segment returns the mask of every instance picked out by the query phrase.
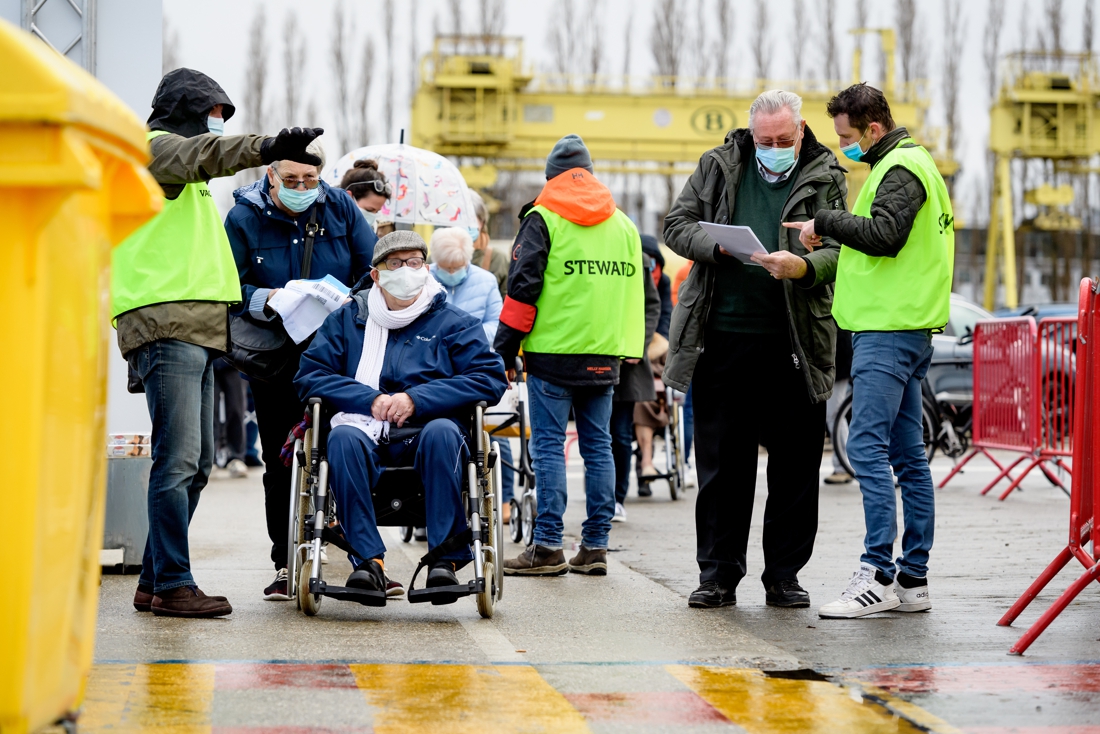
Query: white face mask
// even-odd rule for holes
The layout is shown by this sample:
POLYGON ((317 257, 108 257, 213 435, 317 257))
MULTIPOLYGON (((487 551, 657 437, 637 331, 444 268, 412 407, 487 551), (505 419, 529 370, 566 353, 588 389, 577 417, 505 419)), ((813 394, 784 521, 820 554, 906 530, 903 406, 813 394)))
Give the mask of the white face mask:
POLYGON ((427 265, 417 269, 405 266, 395 270, 379 270, 379 285, 392 296, 399 300, 411 300, 418 296, 425 286, 430 275, 427 265))

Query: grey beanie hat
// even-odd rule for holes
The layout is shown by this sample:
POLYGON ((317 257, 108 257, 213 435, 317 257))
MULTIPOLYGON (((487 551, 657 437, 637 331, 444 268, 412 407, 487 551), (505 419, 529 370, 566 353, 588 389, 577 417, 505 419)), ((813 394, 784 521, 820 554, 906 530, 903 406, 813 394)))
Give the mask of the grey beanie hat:
POLYGON ((372 260, 372 266, 376 266, 391 254, 399 251, 420 250, 427 257, 428 248, 422 237, 414 231, 408 230, 397 230, 382 237, 376 243, 372 260))
POLYGON ((547 181, 567 171, 576 168, 585 168, 589 173, 594 173, 590 154, 582 139, 573 133, 565 136, 558 141, 547 158, 545 173, 547 181))

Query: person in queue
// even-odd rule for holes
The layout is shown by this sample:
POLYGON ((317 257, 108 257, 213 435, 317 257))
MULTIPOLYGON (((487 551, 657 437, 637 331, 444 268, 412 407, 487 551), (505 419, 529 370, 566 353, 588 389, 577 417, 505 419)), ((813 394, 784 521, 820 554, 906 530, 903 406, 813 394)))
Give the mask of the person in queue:
POLYGON ((948 323, 954 251, 953 211, 948 190, 929 152, 893 121, 889 104, 881 90, 859 83, 837 94, 826 106, 845 156, 872 167, 850 214, 825 208, 796 228, 805 247, 816 250, 825 237, 841 242, 833 313, 840 327, 853 332, 851 374, 853 395, 847 452, 863 497, 866 533, 861 565, 838 600, 820 607, 820 617, 855 618, 883 611, 919 612, 932 608, 926 579, 934 532, 934 490, 923 443, 921 381, 929 368, 933 350, 930 337, 948 323), (897 535, 896 497, 891 466, 900 482, 904 521, 901 557, 895 562, 892 551, 897 535))
POLYGON ((807 219, 820 209, 843 209, 847 192, 843 169, 800 117, 802 98, 788 91, 772 90, 759 94, 750 107, 748 128, 729 131, 724 144, 705 153, 665 220, 665 245, 695 263, 680 290, 672 319, 670 352, 662 380, 680 391, 693 390, 699 494, 696 506, 697 555, 701 584, 689 597, 689 606, 701 608, 736 604, 736 586, 746 574, 746 552, 756 487, 759 445, 768 449, 768 496, 764 516, 763 544, 765 567, 762 576, 768 606, 809 607, 809 594, 798 584, 798 573, 810 559, 817 530, 819 479, 824 440, 825 403, 832 389, 836 326, 829 314, 839 245, 829 239, 811 252, 780 222, 807 219), (769 254, 752 256, 757 265, 744 264, 727 253, 699 225, 699 221, 750 227, 769 254))
POLYGON ((477 192, 471 189, 469 193, 477 223, 477 231, 476 236, 472 234, 475 253, 473 260, 475 265, 493 274, 496 279, 500 295, 502 299, 507 295, 507 283, 509 268, 511 260, 507 253, 499 252, 492 247, 488 228, 489 224, 489 212, 482 196, 477 192))
POLYGON ((638 229, 617 207, 609 189, 594 177, 590 153, 579 136, 569 134, 557 142, 546 161, 546 185, 533 203, 521 211, 522 222, 513 247, 508 287, 495 347, 510 367, 523 346, 531 417, 531 441, 538 486, 538 506, 533 542, 518 557, 504 562, 504 573, 539 576, 560 575, 570 571, 605 576, 608 540, 615 506, 615 474, 609 429, 614 385, 619 381, 620 359, 643 357, 645 328, 642 252, 638 229), (562 547, 563 519, 567 498, 564 441, 571 408, 575 416, 581 454, 584 460, 587 511, 579 552, 566 564, 562 547))
MULTIPOLYGON (((318 279, 330 275, 345 284, 354 284, 370 271, 376 236, 353 199, 319 179, 324 162, 322 149, 316 141, 308 149, 321 161, 316 165, 285 161, 271 161, 263 178, 234 192, 235 205, 224 220, 240 283, 241 312, 254 321, 265 322, 279 319, 269 304, 272 297, 291 280, 302 278, 307 230, 316 227, 310 260, 309 279, 318 279)), ((275 579, 262 591, 265 600, 289 600, 287 581, 288 544, 288 512, 292 472, 280 459, 280 452, 290 430, 302 419, 305 408, 292 383, 298 368, 299 350, 284 370, 272 378, 251 380, 265 472, 263 476, 267 529, 272 544, 270 557, 275 569, 275 579)))
POLYGON ((120 349, 144 390, 152 424, 152 465, 148 490, 149 532, 133 604, 137 610, 173 617, 216 617, 233 612, 225 597, 207 597, 197 586, 190 567, 188 525, 211 473, 215 451, 213 407, 213 362, 229 350, 229 306, 241 301, 242 293, 229 243, 207 181, 278 160, 315 167, 321 160, 306 149, 323 130, 308 128, 285 129, 276 136, 256 135, 223 136, 225 121, 232 117, 236 108, 216 81, 196 70, 180 68, 166 74, 156 90, 148 123, 151 157, 148 169, 164 190, 165 208, 113 250, 111 274, 111 310, 120 349))
MULTIPOLYGON (((655 264, 650 275, 656 286, 660 302, 660 312, 655 332, 647 346, 646 360, 650 362, 652 375, 660 379, 667 355, 667 342, 672 311, 671 284, 669 277, 663 271, 665 263, 656 238, 652 235, 642 235, 641 240, 644 254, 655 264)), ((665 397, 662 391, 648 400, 638 402, 635 406, 633 418, 640 456, 638 469, 639 475, 638 493, 640 497, 652 496, 651 483, 644 478, 657 474, 653 461, 653 440, 655 431, 664 429, 668 424, 668 410, 664 402, 665 397)))
MULTIPOLYGON (((425 266, 428 246, 416 232, 398 231, 378 240, 369 275, 353 289, 352 300, 330 315, 303 356, 295 384, 303 402, 318 396, 336 410, 327 442, 330 487, 340 511, 340 521, 345 537, 356 552, 350 557, 354 570, 345 585, 376 591, 385 591, 384 545, 377 528, 371 491, 386 466, 415 466, 424 485, 429 549, 467 528, 461 497, 470 437, 466 433, 471 409, 480 401, 497 404, 507 387, 502 359, 491 350, 480 320, 448 303, 442 287, 425 266), (423 430, 403 440, 390 440, 392 430, 415 426, 423 430)), ((456 570, 472 558, 469 546, 445 556, 429 568, 427 587, 457 585, 456 570)))
POLYGON ((355 160, 352 168, 345 172, 338 187, 345 190, 352 198, 370 227, 374 231, 378 215, 392 194, 392 185, 387 182, 385 176, 378 168, 377 162, 370 159, 355 160))

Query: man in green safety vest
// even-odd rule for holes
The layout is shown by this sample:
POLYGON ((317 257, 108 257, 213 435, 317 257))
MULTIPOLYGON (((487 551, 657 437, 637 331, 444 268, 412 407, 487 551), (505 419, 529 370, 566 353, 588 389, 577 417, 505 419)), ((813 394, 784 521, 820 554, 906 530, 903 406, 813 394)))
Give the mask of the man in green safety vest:
POLYGON ((931 608, 926 569, 934 533, 934 492, 923 441, 921 383, 932 357, 931 335, 948 323, 954 249, 953 212, 947 188, 928 150, 915 143, 904 128, 896 128, 885 95, 864 83, 841 91, 827 106, 844 155, 872 167, 851 213, 824 210, 800 227, 800 239, 808 249, 818 246, 824 236, 842 243, 837 272, 833 314, 839 326, 853 332, 852 382, 853 386, 852 420, 846 449, 862 491, 866 525, 865 548, 860 568, 838 600, 820 607, 819 616, 827 618, 853 618, 884 611, 918 612, 931 608), (904 520, 901 558, 894 562, 893 547, 897 535, 896 500, 891 464, 900 482, 904 520))
POLYGON ((225 231, 207 183, 211 179, 284 159, 318 166, 322 161, 305 149, 324 130, 295 128, 275 136, 247 135, 221 137, 225 122, 234 114, 234 107, 221 87, 204 73, 178 68, 164 76, 154 96, 148 134, 152 156, 149 170, 164 190, 166 201, 163 210, 114 250, 111 277, 112 316, 120 349, 145 394, 152 424, 152 466, 148 491, 149 532, 134 607, 160 616, 213 617, 232 613, 226 597, 208 597, 199 590, 191 573, 187 528, 214 463, 213 361, 228 350, 228 307, 241 299, 237 270, 225 231))
POLYGON ((506 296, 494 345, 510 372, 522 344, 528 376, 532 449, 538 481, 538 508, 533 542, 521 555, 504 563, 505 574, 541 576, 580 573, 605 576, 609 534, 615 507, 615 475, 610 430, 613 390, 619 380, 620 359, 641 359, 645 337, 644 288, 641 240, 635 225, 616 206, 609 189, 595 178, 590 153, 577 135, 567 135, 556 144, 546 162, 547 183, 537 199, 521 212, 522 223, 513 246, 506 296), (562 549, 563 517, 568 496, 563 445, 571 407, 575 415, 579 449, 584 460, 587 511, 579 553, 567 563, 562 549))

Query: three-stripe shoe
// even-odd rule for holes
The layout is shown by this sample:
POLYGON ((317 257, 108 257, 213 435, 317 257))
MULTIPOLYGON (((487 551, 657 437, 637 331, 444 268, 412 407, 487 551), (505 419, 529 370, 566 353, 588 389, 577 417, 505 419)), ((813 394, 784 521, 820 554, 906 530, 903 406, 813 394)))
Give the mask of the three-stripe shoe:
POLYGON ((883 572, 868 564, 861 563, 860 570, 853 575, 848 586, 838 600, 822 606, 819 610, 819 616, 823 618, 856 618, 880 612, 896 609, 900 603, 894 588, 894 580, 886 576, 883 572))

